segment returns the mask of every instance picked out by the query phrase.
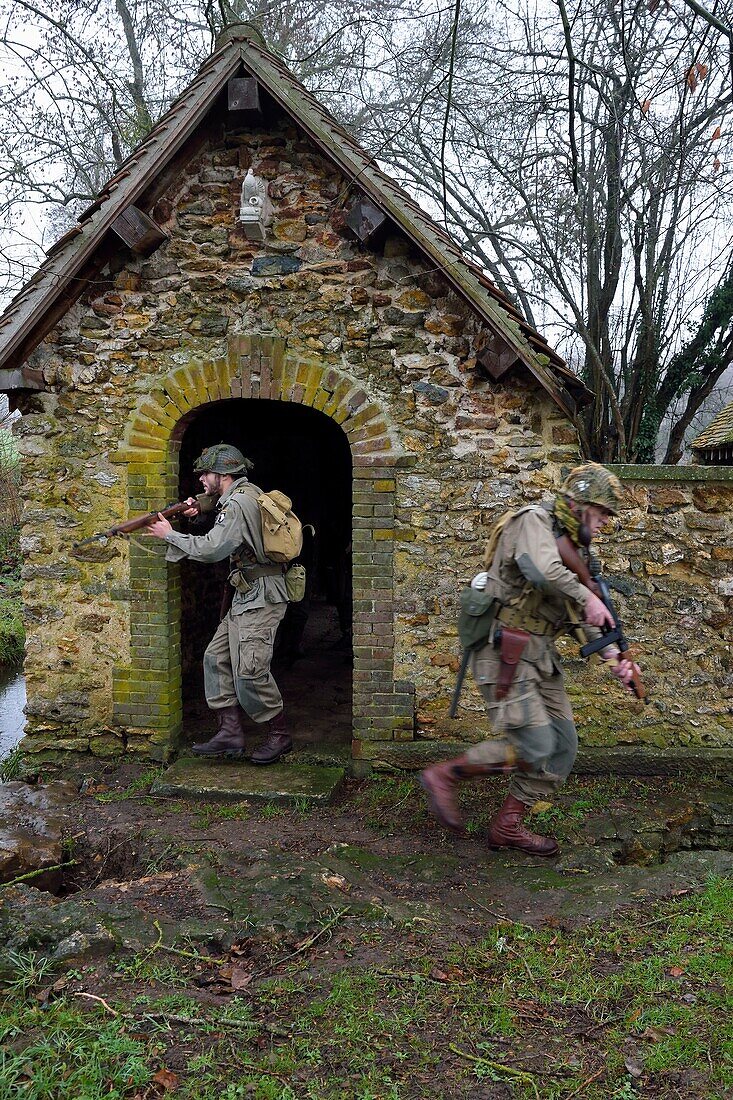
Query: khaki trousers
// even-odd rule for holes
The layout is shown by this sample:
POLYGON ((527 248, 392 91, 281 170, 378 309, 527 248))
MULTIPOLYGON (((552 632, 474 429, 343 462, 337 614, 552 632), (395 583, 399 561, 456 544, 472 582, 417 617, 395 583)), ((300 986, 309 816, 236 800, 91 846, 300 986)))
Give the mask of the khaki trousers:
POLYGON ((492 765, 506 760, 510 746, 529 769, 513 773, 509 793, 530 807, 538 801, 552 797, 570 774, 577 754, 578 738, 562 672, 553 664, 550 672, 541 672, 536 665, 521 660, 507 699, 499 703, 496 699, 496 686, 499 674, 499 655, 492 645, 479 650, 474 661, 474 674, 487 708, 496 737, 471 747, 465 754, 472 763, 492 765))
POLYGON ((208 706, 214 710, 239 703, 248 716, 257 723, 268 722, 283 710, 282 696, 270 670, 276 631, 287 607, 286 601, 234 614, 230 611, 222 621, 205 652, 203 662, 205 694, 208 706))

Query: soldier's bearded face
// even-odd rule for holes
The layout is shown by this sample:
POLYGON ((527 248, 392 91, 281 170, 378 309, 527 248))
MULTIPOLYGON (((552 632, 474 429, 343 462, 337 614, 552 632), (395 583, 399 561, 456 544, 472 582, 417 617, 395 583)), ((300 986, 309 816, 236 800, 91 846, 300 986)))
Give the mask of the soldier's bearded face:
POLYGON ((595 505, 586 505, 583 511, 583 522, 589 530, 591 534, 591 538, 595 538, 598 533, 612 518, 612 514, 608 509, 595 505))
POLYGON ((206 471, 200 475, 199 480, 205 491, 209 495, 219 495, 219 475, 215 473, 206 471))

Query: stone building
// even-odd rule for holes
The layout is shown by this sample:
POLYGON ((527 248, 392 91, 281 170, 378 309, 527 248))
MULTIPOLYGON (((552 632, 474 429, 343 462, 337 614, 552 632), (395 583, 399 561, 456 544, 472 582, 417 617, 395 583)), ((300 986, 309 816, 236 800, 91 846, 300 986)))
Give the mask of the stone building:
POLYGON ((691 444, 694 462, 703 465, 733 466, 733 401, 723 408, 698 437, 691 444))
MULTIPOLYGON (((480 703, 469 687, 460 721, 445 717, 458 662, 455 622, 458 590, 477 568, 486 531, 507 507, 547 497, 579 455, 572 416, 590 394, 495 286, 343 130, 246 27, 234 27, 191 84, 64 237, 0 319, 0 384, 22 415, 16 425, 24 472, 23 573, 27 631, 27 751, 72 750, 110 756, 123 752, 164 760, 190 739, 200 701, 199 658, 216 622, 222 576, 190 563, 167 565, 157 545, 114 539, 74 546, 125 517, 158 508, 195 490, 191 463, 204 446, 226 439, 254 460, 256 483, 288 492, 301 518, 316 528, 307 677, 296 663, 283 691, 304 737, 317 726, 326 740, 351 740, 353 756, 368 766, 408 766, 481 735, 480 703), (331 648, 336 603, 344 632, 353 624, 353 668, 331 648)), ((665 609, 674 606, 678 584, 695 590, 700 552, 677 547, 688 516, 706 512, 708 496, 664 506, 654 485, 631 491, 629 548, 658 565, 661 544, 677 572, 665 609)), ((646 735, 635 703, 610 697, 589 671, 582 684, 597 709, 585 714, 591 744, 664 741, 669 717, 657 709, 646 735)), ((709 608, 697 610, 699 643, 712 677, 725 676, 729 559, 706 552, 709 608)), ((626 590, 637 625, 652 649, 662 626, 654 618, 654 580, 642 564, 626 590)), ((683 655, 660 659, 675 699, 690 676, 683 655)), ((713 529, 730 532, 730 488, 716 488, 713 529)), ((730 745, 730 722, 719 705, 708 708, 716 746, 730 745)), ((689 744, 699 700, 682 704, 677 743, 689 744)), ((621 575, 633 568, 622 549, 616 565, 621 575)))

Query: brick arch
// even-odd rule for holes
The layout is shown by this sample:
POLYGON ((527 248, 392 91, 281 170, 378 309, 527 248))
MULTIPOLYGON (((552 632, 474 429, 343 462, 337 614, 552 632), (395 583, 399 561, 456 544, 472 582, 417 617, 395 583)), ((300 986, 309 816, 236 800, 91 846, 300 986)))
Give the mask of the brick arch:
MULTIPOLYGON (((185 429, 203 405, 230 399, 277 400, 306 405, 337 421, 347 436, 353 461, 352 517, 354 641, 353 756, 370 759, 370 742, 412 738, 414 730, 414 685, 394 680, 394 594, 395 467, 409 461, 384 411, 356 379, 305 354, 289 353, 282 338, 249 336, 230 338, 228 357, 180 367, 152 383, 150 392, 140 399, 131 417, 116 459, 127 466, 130 513, 155 510, 178 493, 178 454, 185 429)), ((166 759, 175 745, 182 723, 180 641, 180 571, 169 568, 160 554, 149 554, 133 543, 130 548, 130 667, 115 669, 113 680, 113 722, 124 729, 128 748, 157 759, 166 759)))
POLYGON ((182 432, 185 422, 201 405, 234 398, 282 400, 309 406, 332 418, 341 426, 348 438, 354 465, 393 464, 402 453, 395 433, 390 431, 386 415, 378 403, 369 397, 361 384, 346 374, 304 354, 289 354, 282 338, 249 336, 230 338, 228 357, 177 368, 157 382, 153 391, 139 402, 126 431, 123 449, 134 462, 132 452, 159 453, 182 432))

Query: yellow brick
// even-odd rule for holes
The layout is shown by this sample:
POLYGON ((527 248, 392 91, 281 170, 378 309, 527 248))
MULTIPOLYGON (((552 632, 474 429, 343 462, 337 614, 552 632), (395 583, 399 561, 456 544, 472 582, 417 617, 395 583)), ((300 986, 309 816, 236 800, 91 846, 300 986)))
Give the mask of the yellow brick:
POLYGON ((372 533, 374 541, 390 541, 394 539, 395 535, 394 530, 390 529, 374 529, 372 533))
POLYGON ((225 398, 231 395, 231 371, 228 363, 226 359, 219 359, 215 361, 215 370, 219 385, 220 394, 225 398))
POLYGON ((179 416, 188 412, 192 409, 193 404, 186 392, 171 378, 166 379, 166 390, 168 393, 171 401, 178 410, 179 416))
POLYGON ((222 396, 216 370, 215 364, 211 361, 203 362, 202 371, 203 379, 206 390, 210 400, 219 400, 222 396))
POLYGON ((373 490, 377 492, 390 492, 394 491, 396 487, 396 483, 394 479, 377 479, 373 484, 373 490))
POLYGON ((318 388, 318 389, 311 404, 314 409, 322 411, 331 396, 330 392, 318 388))
POLYGON ((134 422, 134 427, 136 431, 145 433, 153 438, 164 441, 168 439, 171 431, 164 426, 146 417, 138 416, 134 422))
POLYGON ((310 367, 306 384, 306 388, 303 400, 303 404, 310 406, 312 405, 321 380, 323 376, 323 371, 319 366, 314 365, 310 367))
POLYGON ((150 400, 142 403, 138 410, 138 415, 144 416, 156 423, 171 429, 175 426, 176 419, 172 418, 169 414, 159 403, 150 400))
POLYGON ((130 446, 134 447, 138 447, 150 453, 154 461, 160 462, 162 458, 162 449, 161 441, 155 439, 146 434, 144 435, 133 431, 130 435, 129 442, 130 446))

